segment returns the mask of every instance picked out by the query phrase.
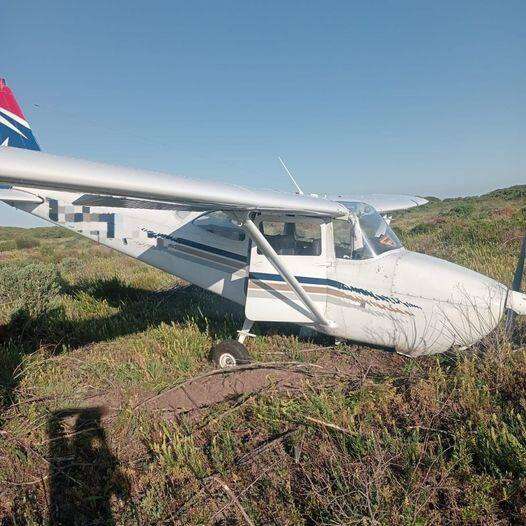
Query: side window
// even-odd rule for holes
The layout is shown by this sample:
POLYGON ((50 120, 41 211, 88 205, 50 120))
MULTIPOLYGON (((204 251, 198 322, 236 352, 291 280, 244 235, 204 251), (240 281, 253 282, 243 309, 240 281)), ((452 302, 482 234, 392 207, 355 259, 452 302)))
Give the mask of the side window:
POLYGON ((244 241, 246 236, 244 231, 239 227, 235 223, 225 212, 219 211, 204 214, 194 219, 193 224, 203 229, 212 234, 236 241, 244 241))
POLYGON ((260 229, 277 254, 282 255, 317 256, 321 255, 321 226, 319 223, 301 222, 286 222, 264 221, 260 223, 260 229))
POLYGON ((339 220, 335 220, 333 223, 334 247, 335 253, 335 257, 341 259, 352 259, 353 253, 353 226, 349 221, 339 220))

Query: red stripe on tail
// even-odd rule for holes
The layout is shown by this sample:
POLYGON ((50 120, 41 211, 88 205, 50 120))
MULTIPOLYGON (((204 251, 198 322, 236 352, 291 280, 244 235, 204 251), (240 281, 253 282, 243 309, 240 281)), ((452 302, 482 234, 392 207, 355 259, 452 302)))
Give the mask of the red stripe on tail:
POLYGON ((0 78, 0 107, 12 113, 25 120, 26 119, 11 90, 6 84, 5 79, 0 78))

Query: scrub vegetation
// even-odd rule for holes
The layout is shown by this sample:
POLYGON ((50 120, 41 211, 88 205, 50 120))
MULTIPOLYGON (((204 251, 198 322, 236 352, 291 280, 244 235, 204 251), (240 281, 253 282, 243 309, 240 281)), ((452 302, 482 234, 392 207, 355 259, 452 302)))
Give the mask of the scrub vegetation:
MULTIPOLYGON (((214 371, 206 356, 213 341, 232 337, 240 326, 242 309, 156 270, 57 228, 25 229, 0 228, 0 524, 204 524, 348 525, 526 524, 526 331, 520 323, 510 341, 500 329, 471 350, 417 360, 357 345, 338 345, 323 337, 303 340, 295 327, 261 324, 247 347, 258 362, 233 371, 214 371)), ((407 247, 451 260, 510 284, 526 223, 526 185, 463 199, 435 200, 421 208, 397 214, 392 223, 407 247)))

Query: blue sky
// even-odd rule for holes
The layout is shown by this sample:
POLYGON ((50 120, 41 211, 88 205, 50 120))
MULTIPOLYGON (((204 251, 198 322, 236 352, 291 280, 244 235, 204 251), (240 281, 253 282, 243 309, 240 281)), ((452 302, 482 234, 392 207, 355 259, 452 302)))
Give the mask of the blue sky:
MULTIPOLYGON (((303 187, 312 192, 383 192, 446 196, 482 193, 491 189, 526 182, 526 1, 394 2, 154 1, 25 2, 6 0, 0 6, 0 75, 5 76, 30 120, 43 149, 50 152, 167 171, 195 177, 287 190, 291 188, 276 158, 281 154, 303 187)), ((30 224, 4 205, 0 206, 0 224, 30 224)))

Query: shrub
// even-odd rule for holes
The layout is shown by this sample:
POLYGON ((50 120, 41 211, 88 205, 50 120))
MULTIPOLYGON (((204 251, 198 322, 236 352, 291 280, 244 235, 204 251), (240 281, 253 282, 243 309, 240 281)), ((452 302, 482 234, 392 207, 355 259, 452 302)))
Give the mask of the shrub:
POLYGON ((485 195, 493 197, 498 197, 502 198, 506 200, 520 199, 526 197, 526 185, 516 185, 508 188, 495 190, 485 195))
POLYGON ((15 244, 17 249, 24 249, 37 247, 39 245, 39 241, 35 239, 28 237, 21 237, 15 239, 15 244))
POLYGON ((11 311, 22 310, 33 318, 37 318, 53 307, 56 303, 62 287, 62 281, 60 275, 53 266, 40 263, 33 263, 20 267, 12 265, 7 265, 0 268, 0 303, 11 303, 11 311))
POLYGON ((14 240, 10 239, 11 240, 6 240, 0 241, 0 252, 11 251, 16 249, 17 248, 16 244, 14 240))
POLYGON ((463 203, 461 203, 451 208, 450 213, 452 215, 459 217, 466 217, 470 216, 473 212, 474 211, 474 207, 473 203, 467 202, 463 203))
POLYGON ((421 234, 425 234, 429 232, 433 229, 433 225, 428 223, 420 223, 411 228, 410 230, 410 234, 416 235, 421 234))

